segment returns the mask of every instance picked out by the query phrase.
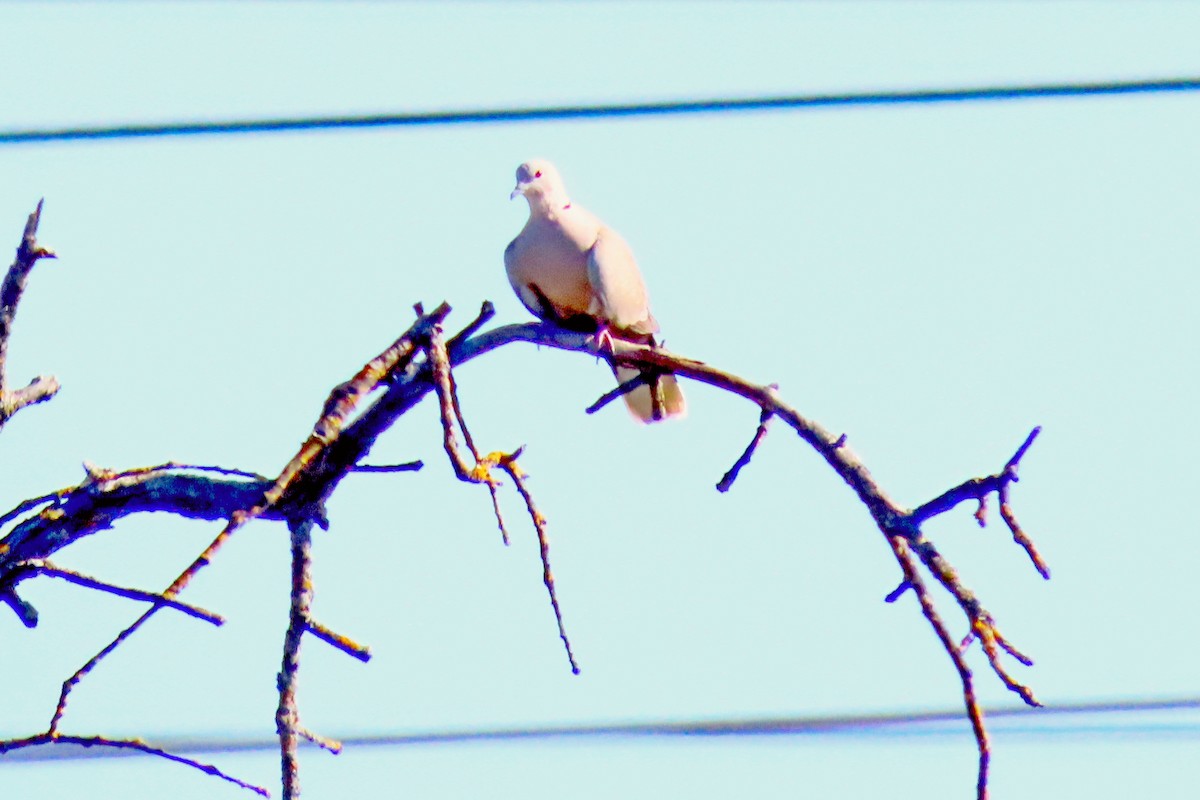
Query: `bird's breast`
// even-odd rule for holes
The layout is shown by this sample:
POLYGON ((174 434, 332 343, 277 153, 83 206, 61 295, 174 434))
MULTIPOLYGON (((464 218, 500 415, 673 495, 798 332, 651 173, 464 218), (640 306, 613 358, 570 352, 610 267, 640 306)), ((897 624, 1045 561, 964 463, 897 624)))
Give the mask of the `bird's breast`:
POLYGON ((524 286, 535 285, 544 297, 566 314, 586 314, 592 303, 592 292, 588 279, 588 251, 594 242, 588 243, 581 237, 573 234, 556 221, 532 220, 512 243, 506 254, 506 268, 510 281, 519 294, 524 286))

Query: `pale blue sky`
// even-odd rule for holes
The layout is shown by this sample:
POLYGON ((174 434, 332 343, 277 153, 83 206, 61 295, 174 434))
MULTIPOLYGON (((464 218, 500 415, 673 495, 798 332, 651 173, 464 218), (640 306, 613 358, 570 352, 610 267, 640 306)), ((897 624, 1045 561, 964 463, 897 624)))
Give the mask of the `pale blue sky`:
MULTIPOLYGON (((508 197, 517 163, 536 154, 556 160, 573 195, 621 231, 637 252, 669 347, 764 383, 850 442, 893 497, 913 505, 970 476, 996 471, 1035 423, 1045 430, 1024 464, 1013 502, 1055 575, 1043 583, 1001 527, 979 531, 965 508, 929 528, 1009 636, 1038 662, 1017 672, 1046 702, 1195 695, 1196 461, 1196 187, 1200 94, 352 132, 0 147, 0 247, 15 246, 25 214, 45 195, 42 239, 62 255, 35 272, 11 342, 10 380, 51 372, 65 385, 57 399, 17 416, 0 439, 0 506, 79 481, 81 461, 122 468, 174 459, 276 473, 307 433, 328 391, 410 324, 412 303, 451 301, 461 324, 488 298, 502 323, 527 319, 504 279, 501 253, 526 216, 508 197)), ((692 412, 683 423, 639 428, 617 406, 591 418, 581 413, 612 381, 606 368, 577 355, 509 347, 460 371, 461 398, 481 448, 529 447, 523 462, 550 525, 560 597, 583 673, 570 675, 543 592, 535 542, 506 494, 516 542, 501 547, 485 491, 453 480, 431 406, 423 404, 379 442, 372 462, 426 460, 421 474, 348 478, 330 505, 331 530, 317 537, 317 616, 373 647, 367 666, 307 641, 300 696, 305 723, 326 735, 590 722, 943 709, 961 704, 956 674, 910 597, 883 604, 900 574, 868 515, 821 460, 779 427, 728 496, 711 489, 753 433, 756 409, 700 386, 687 386, 692 412)), ((1200 75, 1200 5, 1181 3, 278 3, 0 4, 0 127, 443 109, 690 97, 1200 75)), ((532 743, 306 753, 301 766, 307 797, 531 798, 970 797, 974 781, 974 742, 962 736, 532 743)), ((222 630, 163 613, 77 689, 66 722, 78 733, 270 736, 287 589, 286 532, 262 522, 240 533, 187 597, 231 618, 222 630)), ((997 735, 995 797, 1192 797, 1196 739, 997 735)), ((0 673, 22 687, 6 693, 0 737, 43 729, 63 678, 141 611, 130 604, 45 580, 23 586, 43 618, 35 632, 0 614, 0 673)), ((40 798, 48 780, 75 797, 250 797, 182 766, 139 760, 0 766, 5 798, 40 798)), ((161 589, 215 533, 215 526, 143 516, 67 549, 58 562, 122 583, 161 589)), ((276 754, 212 757, 237 776, 277 787, 276 754)), ((987 705, 1017 703, 972 655, 987 705)))

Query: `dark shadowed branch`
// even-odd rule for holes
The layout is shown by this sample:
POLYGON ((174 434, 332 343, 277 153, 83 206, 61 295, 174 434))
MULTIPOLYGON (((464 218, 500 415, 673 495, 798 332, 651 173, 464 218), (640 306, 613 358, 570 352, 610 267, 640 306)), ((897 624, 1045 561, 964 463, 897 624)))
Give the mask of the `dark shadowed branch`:
MULTIPOLYGON (((296 489, 312 485, 303 481, 309 467, 329 444, 335 441, 362 400, 409 365, 435 328, 450 310, 445 304, 430 314, 422 316, 404 335, 346 382, 333 389, 309 438, 274 481, 243 477, 247 474, 213 468, 204 471, 238 475, 239 479, 182 473, 175 468, 141 468, 119 473, 89 467, 84 483, 22 504, 22 514, 40 506, 39 513, 18 523, 0 545, 0 596, 25 619, 36 616, 16 594, 16 583, 27 577, 32 565, 83 536, 109 527, 117 518, 141 511, 170 511, 185 517, 228 520, 221 531, 202 553, 153 601, 152 606, 65 681, 47 731, 28 740, 31 744, 57 742, 70 694, 79 682, 162 608, 178 606, 174 599, 201 569, 207 566, 234 532, 255 518, 287 520, 295 538, 306 537, 313 522, 325 523, 323 499, 354 465, 344 463, 338 472, 323 472, 323 491, 316 497, 296 489)), ((284 757, 285 797, 298 793, 298 785, 287 769, 290 739, 291 764, 295 765, 294 738, 298 735, 322 744, 326 741, 299 727, 294 707, 294 690, 285 693, 286 664, 299 658, 299 637, 305 632, 319 632, 319 637, 360 658, 366 649, 312 621, 308 606, 310 594, 294 593, 291 620, 285 646, 285 667, 280 676, 281 713, 285 718, 279 729, 284 757)), ((305 575, 302 587, 310 586, 306 560, 298 567, 305 575)), ((294 562, 308 552, 294 549, 294 562)))

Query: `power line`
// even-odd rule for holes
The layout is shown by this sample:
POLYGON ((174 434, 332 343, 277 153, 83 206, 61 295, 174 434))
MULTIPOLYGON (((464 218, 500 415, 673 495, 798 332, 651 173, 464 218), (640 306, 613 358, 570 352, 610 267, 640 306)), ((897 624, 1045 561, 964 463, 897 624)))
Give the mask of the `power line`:
MULTIPOLYGON (((345 737, 340 740, 348 747, 433 745, 587 738, 681 737, 689 738, 806 736, 907 737, 970 736, 962 710, 869 715, 853 715, 558 726, 416 733, 385 733, 345 737)), ((1189 711, 1200 710, 1200 697, 1160 700, 1139 700, 1062 704, 1041 708, 1016 707, 986 711, 997 737, 1070 737, 1115 735, 1166 738, 1200 737, 1200 721, 1087 724, 1078 722, 1060 723, 1048 722, 1054 718, 1118 714, 1189 711), (1018 719, 1016 726, 1002 721, 1018 719)), ((176 739, 156 739, 154 745, 176 754, 259 752, 278 750, 277 739, 176 739)), ((112 748, 59 745, 27 748, 0 755, 0 763, 16 761, 32 762, 133 756, 140 753, 112 748)))
POLYGON ((1200 78, 1176 78, 1170 79, 938 89, 922 89, 855 93, 721 98, 636 103, 488 109, 340 116, 169 122, 0 131, 0 145, 205 135, 220 135, 350 129, 483 124, 755 112, 857 106, 952 103, 1074 97, 1193 92, 1200 89, 1200 78))

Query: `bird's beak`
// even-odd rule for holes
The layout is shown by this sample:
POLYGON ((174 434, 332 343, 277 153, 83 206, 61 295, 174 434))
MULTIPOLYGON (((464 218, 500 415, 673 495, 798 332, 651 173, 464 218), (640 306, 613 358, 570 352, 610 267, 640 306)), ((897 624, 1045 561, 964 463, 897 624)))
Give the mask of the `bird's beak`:
POLYGON ((519 196, 523 196, 528 184, 526 183, 518 182, 513 190, 510 194, 510 200, 516 199, 519 196))

